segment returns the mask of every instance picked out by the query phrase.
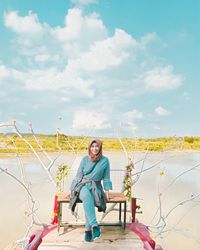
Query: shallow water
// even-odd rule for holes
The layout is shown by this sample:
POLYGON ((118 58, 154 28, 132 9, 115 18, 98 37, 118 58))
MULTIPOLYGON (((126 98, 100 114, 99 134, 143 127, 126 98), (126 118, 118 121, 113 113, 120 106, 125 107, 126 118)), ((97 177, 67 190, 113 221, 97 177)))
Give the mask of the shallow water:
MULTIPOLYGON (((165 214, 178 203, 191 197, 191 195, 195 195, 200 192, 200 184, 199 180, 200 174, 200 167, 185 174, 166 190, 166 188, 176 176, 194 166, 200 162, 200 153, 196 152, 181 152, 176 154, 168 152, 169 153, 149 153, 144 164, 144 170, 161 160, 165 160, 156 167, 143 173, 133 188, 133 195, 138 198, 138 204, 141 206, 142 214, 137 214, 137 219, 141 222, 148 225, 155 225, 158 219, 157 215, 153 221, 152 219, 158 207, 158 193, 162 192, 162 212, 165 214), (162 176, 159 174, 163 172, 162 176)), ((1 203, 0 224, 0 248, 7 245, 10 242, 24 236, 25 229, 30 219, 24 214, 28 207, 26 192, 10 177, 3 173, 0 173, 0 181, 1 185, 0 194, 1 203)), ((200 235, 199 237, 200 226, 197 222, 200 212, 200 207, 198 202, 190 202, 176 208, 166 220, 166 228, 167 232, 161 235, 162 239, 152 232, 154 239, 161 244, 165 250, 184 250, 189 249, 193 250, 200 249, 200 235)), ((40 165, 37 159, 33 156, 28 156, 24 155, 22 159, 27 179, 32 181, 31 189, 34 197, 37 197, 36 207, 38 216, 41 221, 49 224, 52 217, 54 195, 56 191, 54 187, 48 179, 45 172, 40 165)), ((123 175, 123 167, 127 164, 126 155, 122 152, 104 152, 105 155, 109 157, 111 166, 111 178, 113 182, 113 188, 116 192, 121 190, 123 175)), ((19 162, 14 158, 4 158, 0 159, 0 163, 1 167, 6 168, 12 173, 16 175, 20 178, 20 173, 19 162)), ((69 186, 84 153, 80 153, 75 162, 74 161, 73 169, 66 181, 65 189, 68 190, 69 186)), ((59 158, 52 172, 55 173, 56 166, 60 163, 64 163, 71 165, 73 158, 72 154, 66 153, 59 158)), ((134 153, 134 162, 144 158, 145 153, 134 153)), ((142 162, 138 162, 135 166, 134 172, 139 172, 142 166, 142 162)), ((80 215, 84 218, 80 203, 79 207, 80 215)), ((66 215, 67 217, 70 213, 66 207, 66 215)), ((50 154, 53 157, 57 154, 50 154)), ((31 230, 36 230, 36 227, 31 230)))

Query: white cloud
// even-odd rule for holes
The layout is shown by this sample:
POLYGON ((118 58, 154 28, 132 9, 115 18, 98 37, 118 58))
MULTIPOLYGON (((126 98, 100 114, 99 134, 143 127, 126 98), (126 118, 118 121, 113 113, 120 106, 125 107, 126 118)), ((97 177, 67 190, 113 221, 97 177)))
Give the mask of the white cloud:
POLYGON ((46 90, 56 90, 67 89, 71 95, 74 91, 78 93, 78 95, 82 95, 86 96, 90 98, 94 96, 94 92, 91 88, 92 82, 89 80, 85 80, 76 75, 76 72, 71 71, 67 69, 61 72, 59 71, 55 68, 48 68, 50 69, 40 70, 31 70, 28 72, 24 74, 24 78, 23 80, 25 84, 25 87, 30 90, 37 90, 41 91, 46 90))
POLYGON ((6 67, 5 65, 0 65, 0 80, 9 76, 9 71, 6 67))
POLYGON ((140 47, 144 48, 150 43, 154 41, 159 37, 157 35, 154 31, 153 33, 149 33, 143 36, 141 39, 140 47))
POLYGON ((18 85, 22 87, 27 90, 44 91, 48 90, 52 91, 54 90, 58 90, 62 91, 61 94, 66 92, 68 96, 72 97, 73 96, 78 97, 82 96, 90 98, 94 96, 93 82, 91 80, 83 79, 75 72, 72 71, 67 68, 62 71, 60 71, 54 67, 47 69, 35 69, 27 71, 21 71, 15 70, 11 68, 7 68, 3 64, 0 67, 0 83, 4 83, 4 87, 9 82, 13 84, 18 85))
POLYGON ((98 0, 71 0, 72 3, 78 5, 85 5, 94 4, 98 3, 98 0))
POLYGON ((42 106, 38 103, 34 103, 36 104, 32 105, 32 109, 35 110, 39 110, 41 107, 42 106))
POLYGON ((123 120, 128 121, 126 122, 132 121, 134 120, 143 118, 143 113, 140 111, 134 109, 134 110, 129 111, 124 113, 122 116, 123 120))
POLYGON ((82 11, 79 9, 74 8, 69 10, 68 13, 65 18, 65 25, 63 28, 59 27, 55 28, 56 29, 51 31, 54 32, 56 37, 61 41, 65 41, 74 40, 78 38, 80 34, 82 26, 83 19, 82 15, 82 11))
POLYGON ((157 125, 153 125, 153 129, 158 130, 162 129, 157 125))
POLYGON ((27 114, 26 113, 22 111, 22 112, 19 113, 20 116, 27 116, 27 114))
MULTIPOLYGON (((40 23, 36 14, 30 13, 24 17, 20 16, 14 11, 6 13, 4 19, 6 27, 10 28, 17 33, 17 41, 21 47, 19 51, 23 56, 18 55, 16 64, 25 66, 22 68, 27 68, 27 72, 21 72, 20 78, 26 89, 33 90, 53 90, 72 87, 72 91, 76 89, 78 93, 90 98, 94 96, 94 88, 93 84, 100 82, 101 77, 98 72, 107 72, 116 68, 117 72, 120 66, 122 66, 121 73, 117 79, 113 81, 113 75, 104 74, 104 82, 112 83, 114 88, 117 83, 124 82, 124 77, 123 66, 126 63, 132 65, 132 61, 138 50, 142 49, 157 36, 153 33, 147 34, 141 38, 140 42, 136 41, 131 35, 120 29, 116 29, 114 35, 108 36, 108 32, 103 22, 95 12, 90 15, 84 15, 82 10, 77 8, 71 8, 68 12, 65 18, 65 23, 63 27, 51 27, 46 24, 40 23), (14 20, 18 24, 23 26, 22 31, 15 27, 14 20), (31 30, 34 34, 40 31, 40 36, 35 36, 32 39, 31 30), (42 69, 38 68, 41 64, 42 69)), ((125 95, 132 92, 125 88, 123 91, 125 95)), ((131 67, 128 73, 132 74, 133 70, 131 67)), ((133 82, 132 79, 127 79, 126 82, 133 82)), ((101 82, 99 87, 105 85, 101 82)))
POLYGON ((183 97, 187 100, 190 100, 190 94, 186 91, 184 91, 183 93, 183 97))
POLYGON ((29 12, 27 16, 21 16, 15 11, 11 11, 4 14, 4 25, 16 33, 16 37, 13 43, 19 53, 23 58, 21 61, 20 65, 28 62, 31 66, 35 65, 37 67, 37 62, 51 62, 59 60, 59 65, 66 66, 66 62, 71 58, 79 58, 81 54, 88 50, 91 45, 100 40, 107 38, 107 29, 97 13, 93 13, 88 15, 84 15, 82 10, 77 8, 69 9, 65 17, 65 21, 64 26, 51 27, 48 24, 39 22, 37 15, 29 12), (45 57, 48 56, 49 60, 45 57))
POLYGON ((73 126, 72 124, 73 129, 78 130, 85 130, 94 128, 98 130, 110 128, 111 126, 108 120, 108 119, 104 113, 102 113, 94 111, 90 111, 82 109, 75 113, 73 121, 73 126))
POLYGON ((5 25, 6 27, 11 29, 15 32, 19 34, 25 34, 32 35, 36 34, 41 33, 43 28, 38 19, 37 14, 33 14, 30 10, 27 16, 23 17, 19 16, 17 12, 18 11, 11 11, 9 12, 4 14, 4 19, 5 25))
POLYGON ((35 61, 38 62, 44 62, 49 60, 50 56, 48 55, 42 54, 44 55, 39 55, 35 56, 35 61))
POLYGON ((90 97, 94 96, 94 90, 91 86, 98 82, 106 89, 106 81, 113 89, 118 88, 121 94, 130 96, 141 92, 173 89, 179 86, 183 80, 182 76, 173 74, 173 66, 159 67, 149 70, 151 65, 138 60, 136 60, 138 51, 142 50, 151 42, 157 39, 156 33, 150 33, 145 35, 138 41, 121 29, 116 29, 113 35, 108 36, 108 31, 99 16, 95 13, 86 16, 80 8, 73 8, 68 10, 63 27, 51 27, 47 24, 42 24, 39 20, 37 15, 29 11, 27 16, 22 17, 15 11, 5 13, 4 20, 6 26, 16 32, 17 36, 16 42, 20 45, 19 54, 16 63, 24 68, 28 68, 26 72, 20 72, 24 79, 24 84, 27 89, 35 89, 39 90, 52 89, 60 89, 64 87, 79 85, 78 92, 90 97), (42 65, 42 71, 38 66, 42 65), (105 84, 101 83, 102 79, 105 84), (103 77, 99 74, 103 73, 103 77))
POLYGON ((129 53, 126 50, 130 48, 136 44, 136 41, 128 34, 122 30, 118 29, 114 33, 113 37, 110 37, 104 40, 96 42, 95 44, 91 46, 89 51, 83 54, 82 55, 80 59, 72 60, 69 62, 69 66, 73 68, 77 68, 80 67, 85 70, 88 71, 100 71, 108 69, 111 66, 117 66, 121 64, 125 60, 129 57, 129 53))
POLYGON ((139 120, 143 118, 143 114, 142 112, 135 109, 130 111, 129 111, 122 114, 121 117, 121 122, 122 120, 121 125, 123 130, 125 131, 134 132, 138 131, 139 128, 137 124, 136 125, 136 120, 139 120))
POLYGON ((60 100, 62 102, 70 102, 71 99, 68 97, 61 97, 60 100))
POLYGON ((156 108, 155 109, 155 113, 160 116, 165 116, 170 114, 170 112, 162 107, 160 106, 156 108))
POLYGON ((23 78, 23 73, 20 71, 16 70, 12 68, 8 68, 8 67, 4 65, 0 65, 0 83, 3 82, 5 86, 8 80, 9 81, 13 81, 13 83, 16 83, 16 81, 21 81, 23 78))
MULTIPOLYGON (((170 89, 174 89, 181 85, 183 77, 174 73, 172 65, 160 66, 160 59, 149 57, 147 46, 158 38, 156 33, 149 33, 140 38, 136 39, 126 31, 116 28, 114 32, 110 32, 97 13, 85 14, 84 10, 76 7, 68 10, 63 25, 53 27, 47 24, 41 23, 37 15, 30 12, 25 17, 21 16, 15 11, 6 13, 4 17, 5 26, 15 33, 15 38, 11 44, 15 46, 16 56, 13 54, 11 66, 0 65, 0 79, 3 79, 4 86, 10 86, 11 84, 24 93, 30 94, 31 100, 34 100, 31 106, 35 110, 40 111, 44 106, 41 102, 47 103, 46 96, 54 96, 51 103, 57 102, 59 108, 69 106, 73 111, 78 110, 74 117, 73 124, 73 128, 79 130, 88 129, 95 125, 97 129, 109 129, 111 125, 109 119, 112 119, 113 124, 122 121, 127 133, 137 131, 142 123, 139 119, 143 119, 144 115, 141 111, 135 109, 126 111, 122 109, 129 103, 133 103, 132 98, 138 95, 153 91, 165 91, 170 89), (106 113, 97 113, 92 110, 105 110, 106 113), (87 110, 84 109, 87 102, 87 110), (7 80, 9 84, 5 84, 7 80)), ((168 111, 160 107, 155 114, 162 115, 166 115, 168 111)))
POLYGON ((51 34, 52 34, 54 38, 63 43, 63 47, 67 53, 71 51, 77 52, 76 51, 80 52, 82 48, 84 49, 94 42, 102 39, 106 37, 107 35, 107 30, 102 21, 96 13, 92 13, 92 14, 87 16, 86 14, 84 17, 82 9, 76 8, 72 8, 74 9, 69 9, 67 14, 65 18, 65 23, 64 27, 60 27, 52 28, 51 30, 51 34))
POLYGON ((59 63, 60 61, 60 56, 55 54, 56 55, 40 54, 38 55, 36 55, 35 58, 34 57, 36 63, 45 63, 52 62, 57 63, 55 62, 59 63))
POLYGON ((129 129, 127 130, 130 130, 132 132, 136 132, 138 130, 138 126, 133 122, 128 122, 124 124, 124 123, 121 125, 125 124, 123 125, 129 129))
POLYGON ((174 89, 178 87, 182 84, 183 78, 181 75, 177 75, 173 73, 173 67, 170 65, 169 65, 162 68, 160 67, 158 67, 152 70, 150 70, 145 73, 144 80, 145 85, 148 90, 156 90, 161 91, 174 89))

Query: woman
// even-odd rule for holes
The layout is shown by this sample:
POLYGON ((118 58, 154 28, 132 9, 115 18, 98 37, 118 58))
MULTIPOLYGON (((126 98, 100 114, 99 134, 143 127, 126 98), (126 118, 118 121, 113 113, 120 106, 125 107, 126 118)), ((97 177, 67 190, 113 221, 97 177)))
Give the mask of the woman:
MULTIPOLYGON (((89 242, 96 239, 100 237, 101 233, 100 228, 97 222, 96 217, 95 210, 95 206, 98 207, 98 211, 102 211, 105 212, 106 208, 106 199, 109 200, 109 190, 112 190, 112 183, 110 179, 110 166, 108 158, 102 154, 102 142, 98 139, 93 139, 90 143, 88 147, 88 155, 83 157, 82 159, 75 178, 72 182, 70 189, 71 191, 68 195, 72 198, 73 194, 77 194, 79 199, 83 202, 83 206, 85 214, 85 218, 86 222, 85 227, 85 241, 89 242), (101 181, 103 179, 103 186, 102 188, 101 181), (105 194, 103 188, 104 186, 105 194)), ((76 203, 77 199, 70 199, 75 203, 71 204, 72 211, 74 210, 76 203)))

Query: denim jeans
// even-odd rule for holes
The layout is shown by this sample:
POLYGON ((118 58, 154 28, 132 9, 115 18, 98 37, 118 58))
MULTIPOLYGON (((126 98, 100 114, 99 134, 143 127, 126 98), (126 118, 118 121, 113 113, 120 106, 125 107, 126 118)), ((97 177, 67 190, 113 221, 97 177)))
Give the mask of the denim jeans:
POLYGON ((95 209, 94 200, 94 196, 90 185, 86 184, 81 189, 79 196, 80 200, 83 202, 83 206, 85 214, 85 221, 86 219, 85 230, 88 231, 92 229, 90 228, 98 225, 96 218, 95 209))

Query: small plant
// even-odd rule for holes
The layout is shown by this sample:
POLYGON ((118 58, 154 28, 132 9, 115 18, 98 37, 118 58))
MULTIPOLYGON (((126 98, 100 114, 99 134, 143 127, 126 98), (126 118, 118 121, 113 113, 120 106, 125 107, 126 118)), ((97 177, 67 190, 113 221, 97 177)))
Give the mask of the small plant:
POLYGON ((70 167, 68 165, 64 164, 60 164, 57 169, 56 176, 56 181, 57 191, 58 193, 62 193, 64 191, 65 177, 68 176, 69 172, 68 172, 70 167))
POLYGON ((134 167, 133 163, 131 162, 130 164, 125 167, 125 173, 123 182, 124 186, 124 192, 125 196, 128 198, 129 202, 132 196, 131 187, 132 189, 132 171, 134 167))

